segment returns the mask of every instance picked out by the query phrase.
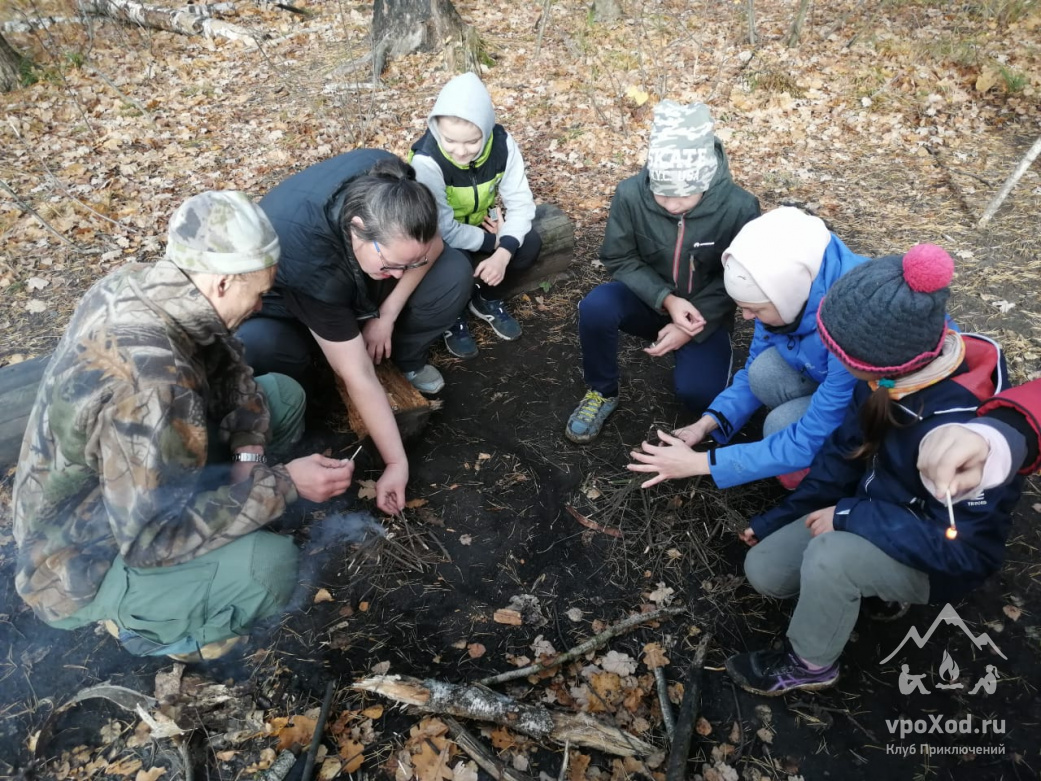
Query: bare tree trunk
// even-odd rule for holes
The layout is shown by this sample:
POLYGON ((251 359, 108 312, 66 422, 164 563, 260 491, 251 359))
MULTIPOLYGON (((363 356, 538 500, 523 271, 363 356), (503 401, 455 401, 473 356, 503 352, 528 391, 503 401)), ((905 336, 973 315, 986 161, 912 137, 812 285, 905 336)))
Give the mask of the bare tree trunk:
POLYGON ((747 4, 746 8, 747 12, 748 34, 748 41, 750 46, 755 46, 757 42, 756 29, 756 21, 754 0, 747 0, 747 4))
POLYGON ((800 0, 800 5, 791 26, 787 43, 788 47, 794 47, 798 45, 801 37, 802 30, 810 5, 810 0, 800 0))
POLYGON ((383 71, 388 60, 416 51, 431 51, 444 45, 446 68, 454 73, 469 70, 477 72, 483 55, 483 44, 474 29, 464 21, 450 0, 374 0, 373 23, 374 73, 378 75, 383 71))
POLYGON ((11 46, 1 34, 0 36, 0 92, 7 92, 19 85, 23 68, 26 59, 11 46))

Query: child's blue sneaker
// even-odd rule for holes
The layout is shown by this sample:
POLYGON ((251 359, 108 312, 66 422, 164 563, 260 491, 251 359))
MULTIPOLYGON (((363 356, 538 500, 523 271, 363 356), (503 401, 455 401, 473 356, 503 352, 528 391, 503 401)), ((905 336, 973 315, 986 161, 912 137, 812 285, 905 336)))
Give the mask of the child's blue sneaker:
POLYGON ((465 315, 443 333, 446 348, 451 355, 461 359, 469 359, 475 357, 478 353, 478 347, 469 330, 465 315))
POLYGON ((503 340, 512 341, 518 339, 522 333, 521 325, 506 311, 503 300, 486 300, 478 294, 474 294, 469 305, 469 309, 473 314, 489 323, 495 333, 503 340))
POLYGON ((618 397, 605 397, 597 391, 589 390, 584 397, 569 419, 565 431, 566 438, 578 444, 584 444, 590 442, 598 436, 606 419, 618 406, 618 397))
POLYGON ((730 677, 742 688, 749 692, 766 696, 777 696, 793 690, 820 690, 834 685, 841 675, 838 661, 818 670, 810 670, 794 653, 786 643, 784 648, 777 650, 763 650, 733 655, 726 660, 725 665, 730 677))

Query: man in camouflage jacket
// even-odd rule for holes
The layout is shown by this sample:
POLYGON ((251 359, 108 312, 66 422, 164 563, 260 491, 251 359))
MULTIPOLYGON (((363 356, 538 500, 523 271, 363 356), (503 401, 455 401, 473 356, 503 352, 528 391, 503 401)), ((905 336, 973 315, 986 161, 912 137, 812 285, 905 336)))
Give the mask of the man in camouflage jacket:
POLYGON ((16 589, 42 620, 57 628, 73 628, 97 621, 111 621, 129 651, 148 654, 196 652, 204 645, 243 635, 252 623, 280 610, 296 582, 297 551, 289 538, 260 531, 300 496, 319 502, 344 491, 350 483, 354 464, 316 455, 279 465, 267 465, 264 450, 286 448, 303 433, 304 394, 295 382, 279 374, 254 378, 231 332, 259 307, 260 297, 272 284, 279 253, 278 238, 263 212, 241 192, 207 192, 185 202, 172 218, 166 257, 152 265, 129 264, 97 282, 83 298, 45 373, 23 442, 13 497, 15 536, 19 547, 16 589))

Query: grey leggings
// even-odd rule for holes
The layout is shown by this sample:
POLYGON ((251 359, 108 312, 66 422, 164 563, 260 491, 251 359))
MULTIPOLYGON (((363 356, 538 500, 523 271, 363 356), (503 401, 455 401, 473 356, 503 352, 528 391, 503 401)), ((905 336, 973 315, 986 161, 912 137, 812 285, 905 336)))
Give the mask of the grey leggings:
POLYGON ((813 393, 818 389, 818 383, 796 371, 785 361, 776 348, 770 347, 760 353, 748 368, 749 389, 770 411, 764 422, 763 429, 764 438, 793 424, 803 416, 809 406, 813 393))
POLYGON ((929 597, 929 580, 926 574, 898 562, 864 538, 850 532, 834 531, 811 537, 804 518, 800 518, 763 539, 747 553, 744 566, 748 582, 762 595, 783 599, 799 597, 786 634, 796 654, 814 665, 828 665, 838 659, 856 623, 862 597, 876 596, 884 600, 925 604, 929 597))

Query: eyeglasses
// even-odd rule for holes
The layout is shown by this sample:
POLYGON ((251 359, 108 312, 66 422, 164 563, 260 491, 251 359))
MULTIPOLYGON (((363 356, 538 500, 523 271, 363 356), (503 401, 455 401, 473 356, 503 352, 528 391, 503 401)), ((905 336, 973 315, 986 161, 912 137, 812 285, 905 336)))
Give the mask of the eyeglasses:
POLYGON ((382 253, 378 243, 373 239, 373 244, 377 254, 383 265, 380 267, 380 271, 386 272, 389 271, 405 271, 422 267, 430 263, 427 258, 408 264, 392 264, 387 262, 382 253))

